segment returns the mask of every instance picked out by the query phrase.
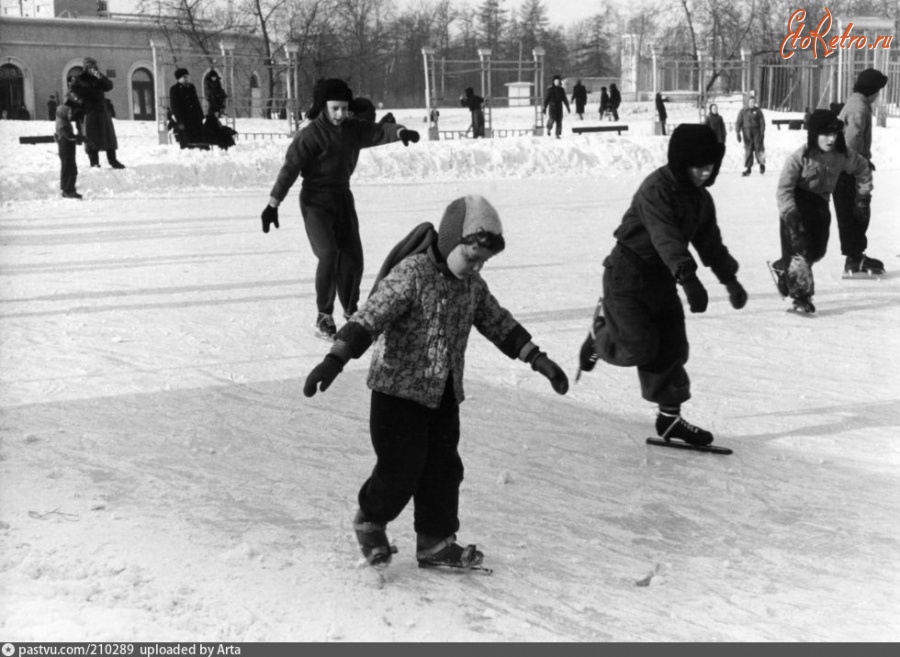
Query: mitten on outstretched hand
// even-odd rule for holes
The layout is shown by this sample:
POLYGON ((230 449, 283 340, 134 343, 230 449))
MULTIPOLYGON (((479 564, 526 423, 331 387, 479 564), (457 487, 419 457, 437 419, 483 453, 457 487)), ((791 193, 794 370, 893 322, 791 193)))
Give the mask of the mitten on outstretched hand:
POLYGON ((694 273, 680 282, 688 301, 689 306, 692 313, 702 313, 706 311, 708 304, 708 294, 704 286, 696 275, 694 273))
POLYGON ((407 146, 411 143, 417 143, 421 137, 417 131, 404 128, 399 132, 399 136, 404 145, 407 146))
POLYGON ((303 390, 305 396, 312 397, 319 389, 323 392, 327 390, 336 378, 343 371, 343 365, 338 357, 332 354, 328 354, 309 374, 306 379, 303 390))
POLYGON ((538 351, 531 361, 531 368, 547 378, 556 392, 561 395, 565 395, 569 387, 569 382, 567 376, 563 370, 543 352, 538 351))
POLYGON ((740 309, 744 307, 748 299, 748 296, 746 291, 740 283, 736 279, 725 284, 728 292, 730 302, 733 308, 740 309))
POLYGON ((277 230, 279 227, 278 212, 277 208, 267 204, 261 215, 262 225, 262 229, 264 233, 268 233, 270 229, 270 225, 274 225, 277 230))

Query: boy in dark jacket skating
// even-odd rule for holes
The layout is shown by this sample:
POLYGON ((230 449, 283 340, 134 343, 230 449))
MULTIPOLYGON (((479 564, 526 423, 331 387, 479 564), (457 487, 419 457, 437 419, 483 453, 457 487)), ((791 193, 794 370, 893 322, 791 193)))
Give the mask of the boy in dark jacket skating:
POLYGON ((838 184, 839 176, 848 175, 854 182, 855 214, 860 221, 868 218, 872 188, 872 173, 866 158, 847 147, 843 133, 844 125, 833 111, 822 109, 813 111, 807 122, 807 143, 789 156, 779 179, 776 195, 780 216, 781 258, 771 264, 781 296, 792 298, 795 310, 809 314, 815 313, 812 265, 825 255, 830 229, 829 200, 838 184))
POLYGON ((569 388, 566 374, 531 341, 531 336, 494 297, 479 272, 486 261, 504 249, 501 221, 494 207, 481 196, 466 196, 451 203, 446 209, 437 232, 430 224, 422 224, 394 249, 372 293, 360 310, 342 327, 328 356, 308 374, 303 390, 306 397, 327 389, 351 358, 360 358, 374 341, 375 346, 367 382, 371 394, 370 429, 377 460, 371 476, 358 494, 359 508, 353 523, 362 553, 371 565, 387 565, 393 552, 385 529, 413 499, 418 562, 422 566, 474 567, 481 563, 484 555, 472 545, 465 548, 457 543, 459 487, 463 479, 463 466, 457 449, 460 436, 459 406, 465 398, 463 386, 465 351, 472 326, 510 358, 519 358, 549 379, 556 393, 565 394, 569 388), (391 268, 392 259, 403 258, 391 268))
POLYGON ((709 445, 714 435, 681 418, 681 404, 691 398, 690 380, 685 369, 689 351, 683 306, 676 289, 680 284, 693 313, 702 313, 707 309, 708 295, 697 275, 698 266, 688 248, 692 245, 704 263, 727 288, 732 307, 739 309, 745 305, 748 296, 736 277, 738 265, 722 242, 713 200, 706 188, 715 182, 725 149, 707 125, 681 124, 673 131, 668 148, 668 164, 649 175, 640 186, 614 235, 618 243, 604 262, 603 290, 590 333, 581 348, 579 362, 581 371, 591 371, 598 359, 622 367, 637 367, 643 398, 658 405, 656 431, 665 440, 675 439, 696 445, 709 445))
POLYGON ((352 92, 345 82, 339 79, 326 79, 318 82, 314 90, 313 120, 299 131, 288 148, 284 163, 272 188, 269 201, 261 216, 263 231, 267 233, 272 225, 278 228, 278 207, 298 177, 303 178, 300 200, 300 207, 309 241, 318 262, 315 281, 317 310, 316 327, 322 337, 332 340, 337 330, 333 315, 335 298, 338 297, 348 318, 356 311, 364 263, 358 218, 350 186, 350 179, 356 167, 361 149, 402 141, 405 145, 419 141, 419 133, 398 124, 373 123, 349 117, 349 104, 353 99, 352 92))
POLYGON ((562 124, 563 116, 562 109, 564 105, 567 113, 570 113, 570 108, 565 90, 562 86, 560 75, 554 75, 551 86, 546 90, 543 108, 544 114, 548 114, 547 131, 549 137, 555 124, 555 129, 556 137, 560 138, 562 130, 562 124))

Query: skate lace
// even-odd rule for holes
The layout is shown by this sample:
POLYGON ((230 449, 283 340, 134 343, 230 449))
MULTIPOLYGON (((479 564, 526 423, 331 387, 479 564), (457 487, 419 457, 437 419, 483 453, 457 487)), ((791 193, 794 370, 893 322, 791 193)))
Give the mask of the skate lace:
POLYGON ((679 415, 674 419, 665 431, 660 437, 664 439, 679 425, 688 431, 694 434, 698 434, 701 430, 699 428, 685 420, 679 415))

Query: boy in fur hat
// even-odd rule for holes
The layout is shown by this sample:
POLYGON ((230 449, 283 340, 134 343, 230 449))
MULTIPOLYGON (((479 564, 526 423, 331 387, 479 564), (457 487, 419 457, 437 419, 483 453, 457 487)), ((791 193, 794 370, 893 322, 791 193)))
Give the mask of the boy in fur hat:
POLYGON ((352 91, 344 81, 339 79, 325 79, 318 82, 314 89, 313 119, 299 131, 288 148, 282 168, 270 193, 270 199, 261 215, 263 231, 267 233, 272 225, 279 229, 278 208, 299 176, 303 178, 300 200, 300 207, 309 241, 318 262, 315 281, 317 312, 315 324, 320 336, 332 340, 337 330, 333 317, 335 297, 339 298, 347 319, 357 310, 364 261, 357 214, 349 183, 357 164, 361 149, 402 141, 404 145, 419 142, 419 133, 398 124, 374 123, 349 117, 349 105, 353 98, 352 91))
POLYGON ((375 346, 367 382, 372 391, 370 417, 371 437, 377 459, 372 475, 361 487, 354 527, 363 555, 371 565, 387 565, 393 551, 386 535, 386 525, 395 519, 412 499, 415 506, 414 522, 417 535, 417 560, 421 566, 475 567, 483 561, 483 552, 454 542, 459 528, 458 503, 463 467, 457 448, 460 436, 459 405, 465 400, 463 385, 465 350, 473 326, 510 358, 519 358, 549 379, 557 394, 566 394, 569 385, 565 373, 531 341, 531 336, 493 296, 480 272, 485 263, 505 247, 500 218, 490 202, 479 196, 467 196, 453 201, 446 209, 437 232, 431 224, 421 224, 393 250, 369 299, 340 331, 328 356, 308 374, 303 391, 306 397, 327 389, 351 358, 360 358, 374 341, 375 346))
POLYGON ((847 148, 843 133, 843 122, 830 110, 821 109, 813 111, 807 122, 808 130, 807 144, 789 156, 779 179, 776 195, 780 216, 781 258, 771 265, 779 291, 784 297, 791 296, 795 310, 806 313, 815 313, 813 302, 814 286, 811 266, 825 255, 829 235, 830 221, 829 200, 842 174, 852 176, 855 182, 854 195, 856 199, 855 212, 860 222, 868 213, 872 189, 872 174, 867 159, 847 148))
POLYGON ((708 295, 697 274, 698 266, 689 249, 690 244, 727 289, 732 307, 741 309, 748 296, 736 277, 739 266, 722 242, 713 200, 706 188, 714 183, 726 149, 707 125, 681 124, 673 131, 668 148, 668 164, 651 173, 642 183, 614 234, 617 244, 604 262, 603 293, 596 309, 591 330, 581 349, 579 359, 580 371, 591 371, 598 359, 623 367, 636 366, 643 398, 658 405, 656 432, 665 440, 674 439, 696 445, 710 445, 713 435, 681 418, 681 404, 691 398, 690 380, 684 367, 689 353, 683 306, 676 289, 679 284, 693 313, 703 313, 708 306, 708 295))
MULTIPOLYGON (((868 257, 865 252, 868 245, 867 232, 870 221, 870 211, 858 208, 861 202, 856 194, 857 182, 851 175, 844 173, 839 176, 834 192, 834 203, 838 226, 841 251, 845 258, 845 273, 850 274, 866 272, 875 275, 884 275, 884 263, 877 259, 868 257)), ((876 169, 871 160, 873 106, 881 90, 886 86, 889 78, 877 69, 869 68, 860 72, 853 88, 853 92, 840 112, 839 118, 845 123, 844 136, 848 147, 868 160, 871 170, 876 169)))
POLYGON ((558 74, 553 76, 551 86, 546 90, 543 108, 543 113, 548 115, 548 108, 549 112, 547 126, 547 134, 549 137, 555 124, 556 138, 560 138, 562 130, 562 124, 563 116, 562 109, 564 104, 567 113, 571 113, 565 90, 562 86, 561 78, 558 74))

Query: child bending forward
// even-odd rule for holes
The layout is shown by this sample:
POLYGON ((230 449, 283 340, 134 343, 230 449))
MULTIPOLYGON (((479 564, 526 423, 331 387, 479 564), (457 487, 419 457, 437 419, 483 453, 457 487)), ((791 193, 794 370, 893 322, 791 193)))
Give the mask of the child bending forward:
POLYGON ((370 428, 376 459, 374 470, 359 492, 354 527, 363 555, 371 565, 388 565, 392 552, 385 529, 413 499, 418 562, 422 566, 472 567, 481 563, 484 555, 472 545, 464 547, 457 543, 459 487, 463 479, 463 466, 457 449, 460 436, 459 405, 464 399, 463 380, 465 351, 472 326, 511 358, 520 358, 549 379, 556 393, 566 394, 569 380, 559 366, 531 342, 531 336, 493 296, 480 272, 485 262, 505 248, 500 218, 491 204, 480 196, 465 196, 448 205, 437 232, 431 224, 421 224, 392 251, 368 300, 342 327, 328 356, 308 374, 303 390, 306 397, 327 389, 351 358, 360 358, 374 341, 375 346, 367 382, 371 393, 370 428))

